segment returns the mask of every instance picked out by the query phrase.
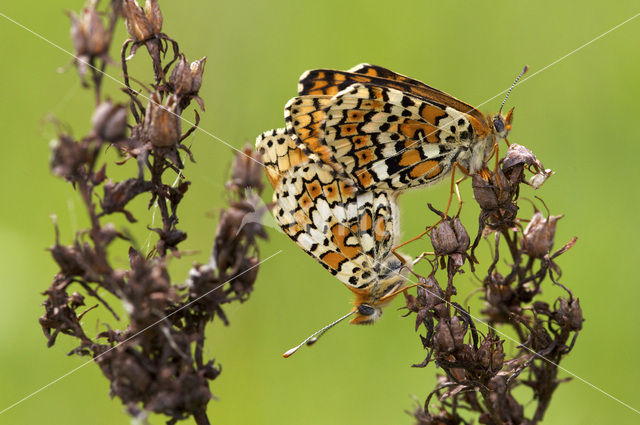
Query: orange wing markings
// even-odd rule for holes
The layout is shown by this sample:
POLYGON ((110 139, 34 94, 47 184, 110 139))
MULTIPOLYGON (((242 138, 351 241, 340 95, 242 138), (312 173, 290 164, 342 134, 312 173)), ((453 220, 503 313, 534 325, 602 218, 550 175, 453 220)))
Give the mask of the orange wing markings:
POLYGON ((423 103, 419 111, 420 116, 428 123, 435 125, 439 119, 447 116, 446 112, 437 106, 431 105, 427 103, 423 103))
POLYGON ((425 161, 418 164, 412 168, 410 172, 410 176, 416 178, 423 177, 432 178, 438 175, 443 171, 438 161, 425 161))
POLYGON ((359 135, 355 136, 351 139, 352 141, 352 145, 354 149, 361 149, 368 146, 373 146, 373 143, 371 139, 371 136, 367 134, 362 134, 364 135, 359 135))
POLYGON ((362 253, 362 247, 359 245, 354 246, 346 244, 346 239, 353 235, 352 231, 341 223, 337 223, 331 227, 332 241, 339 249, 348 259, 352 259, 356 257, 362 253))
POLYGON ((373 149, 369 148, 370 149, 365 149, 359 150, 355 153, 356 159, 357 157, 358 168, 366 165, 371 163, 377 159, 377 157, 373 149))
POLYGON ((479 117, 472 116, 470 115, 466 115, 467 120, 468 119, 474 130, 475 135, 482 139, 488 136, 491 132, 491 128, 487 122, 486 117, 482 116, 480 120, 479 117))
POLYGON ((413 120, 408 120, 402 124, 398 124, 398 133, 403 135, 413 143, 413 144, 426 142, 429 143, 436 143, 440 142, 438 135, 440 129, 430 124, 425 123, 413 120))
POLYGON ((384 217, 380 216, 376 220, 374 231, 375 240, 379 243, 386 242, 391 236, 386 228, 386 222, 384 217))
POLYGON ((363 231, 367 232, 371 230, 372 226, 372 219, 371 214, 368 210, 360 217, 359 226, 360 231, 363 231))
POLYGON ((362 187, 366 189, 367 188, 372 185, 375 181, 374 181, 373 177, 369 171, 366 170, 356 175, 356 177, 362 187))
POLYGON ((320 256, 320 259, 332 269, 338 271, 344 263, 348 261, 347 257, 337 252, 333 251, 330 251, 320 256))
POLYGON ((404 166, 410 166, 418 163, 422 159, 420 154, 418 150, 416 149, 410 149, 403 153, 401 158, 399 162, 399 165, 404 166))

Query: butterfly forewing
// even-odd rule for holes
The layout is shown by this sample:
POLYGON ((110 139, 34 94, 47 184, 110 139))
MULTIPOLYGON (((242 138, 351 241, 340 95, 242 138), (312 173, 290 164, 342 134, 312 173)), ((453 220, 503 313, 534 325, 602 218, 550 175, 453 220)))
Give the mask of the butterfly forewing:
POLYGON ((371 188, 401 190, 435 183, 446 175, 460 155, 464 154, 473 139, 473 128, 465 115, 451 108, 439 109, 417 98, 393 89, 355 84, 336 95, 325 112, 326 118, 321 131, 324 135, 323 141, 332 153, 331 161, 337 162, 343 170, 345 176, 349 177, 363 190, 371 188))
POLYGON ((448 106, 470 116, 471 121, 477 133, 485 135, 491 131, 485 116, 472 106, 459 100, 454 97, 414 79, 401 75, 382 67, 366 64, 360 64, 348 71, 342 71, 327 69, 319 69, 307 71, 300 78, 298 88, 298 95, 334 95, 352 85, 358 83, 396 89, 402 92, 418 97, 431 104, 442 109, 448 106))

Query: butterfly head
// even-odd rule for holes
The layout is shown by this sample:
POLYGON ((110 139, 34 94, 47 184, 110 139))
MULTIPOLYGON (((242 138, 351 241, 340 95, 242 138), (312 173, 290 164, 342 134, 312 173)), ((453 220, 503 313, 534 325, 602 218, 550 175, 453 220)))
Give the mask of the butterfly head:
POLYGON ((495 136, 501 139, 506 138, 510 130, 513 117, 514 107, 504 116, 499 113, 490 117, 490 119, 492 130, 495 136))
POLYGON ((355 317, 349 321, 352 324, 372 324, 382 316, 382 308, 401 292, 402 288, 406 286, 407 282, 407 274, 409 273, 411 262, 406 260, 403 255, 404 263, 397 258, 391 256, 388 260, 380 264, 384 270, 380 275, 378 280, 368 288, 361 290, 353 290, 356 296, 354 313, 355 317))

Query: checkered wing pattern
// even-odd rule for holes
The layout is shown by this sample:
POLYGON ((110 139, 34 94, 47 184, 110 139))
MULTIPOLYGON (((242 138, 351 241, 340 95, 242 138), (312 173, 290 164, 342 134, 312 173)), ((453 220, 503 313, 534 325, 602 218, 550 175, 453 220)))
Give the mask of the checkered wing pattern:
POLYGON ((311 70, 304 73, 299 82, 299 96, 290 100, 285 109, 285 117, 288 131, 306 155, 312 156, 331 166, 344 179, 351 180, 361 191, 372 188, 397 191, 434 184, 443 179, 452 169, 455 161, 467 169, 476 169, 484 160, 486 148, 490 141, 491 129, 484 115, 471 106, 421 82, 375 65, 361 64, 346 72, 326 69, 311 70), (475 142, 478 149, 471 149, 475 142))
POLYGON ((285 129, 273 129, 265 132, 258 136, 256 142, 256 147, 262 156, 262 161, 265 168, 265 172, 272 186, 277 187, 282 179, 283 172, 292 169, 295 165, 308 162, 309 158, 295 145, 285 129))
POLYGON ((332 153, 332 160, 340 164, 343 173, 353 179, 360 188, 365 190, 374 187, 380 189, 400 190, 437 183, 450 172, 455 161, 463 163, 468 156, 474 136, 473 127, 465 115, 450 107, 442 109, 415 97, 394 89, 358 84, 354 84, 333 97, 331 104, 325 111, 326 118, 321 129, 324 143, 332 153))
POLYGON ((472 106, 453 97, 420 81, 394 72, 384 67, 364 63, 357 65, 348 71, 343 71, 327 69, 318 69, 306 71, 300 78, 298 85, 298 95, 334 95, 352 85, 358 83, 395 89, 407 94, 418 97, 442 109, 448 106, 470 116, 475 130, 482 137, 490 132, 489 125, 484 114, 472 106))
MULTIPOLYGON (((281 177, 274 187, 274 217, 286 234, 299 246, 351 289, 358 293, 365 292, 375 299, 393 287, 380 285, 381 280, 396 276, 402 264, 390 253, 398 231, 393 229, 398 223, 395 196, 385 191, 368 191, 360 194, 350 182, 336 178, 336 173, 330 166, 318 161, 309 161, 290 166, 291 162, 279 161, 285 166, 277 170, 281 177)), ((268 143, 284 135, 290 151, 295 151, 295 142, 280 129, 272 133, 268 132, 258 137, 257 146, 266 161, 279 155, 271 153, 278 148, 278 143, 268 143)))

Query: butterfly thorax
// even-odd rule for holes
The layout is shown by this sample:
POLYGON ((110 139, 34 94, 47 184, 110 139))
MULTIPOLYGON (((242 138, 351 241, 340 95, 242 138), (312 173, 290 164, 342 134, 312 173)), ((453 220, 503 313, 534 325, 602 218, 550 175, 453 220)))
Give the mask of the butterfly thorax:
POLYGON ((511 124, 513 116, 513 110, 512 108, 505 117, 499 113, 494 115, 487 116, 487 123, 491 131, 483 137, 477 137, 470 147, 470 152, 466 155, 462 155, 458 161, 461 165, 467 169, 470 174, 476 173, 485 167, 486 162, 490 159, 494 152, 494 145, 500 140, 506 138, 511 128, 511 124))

